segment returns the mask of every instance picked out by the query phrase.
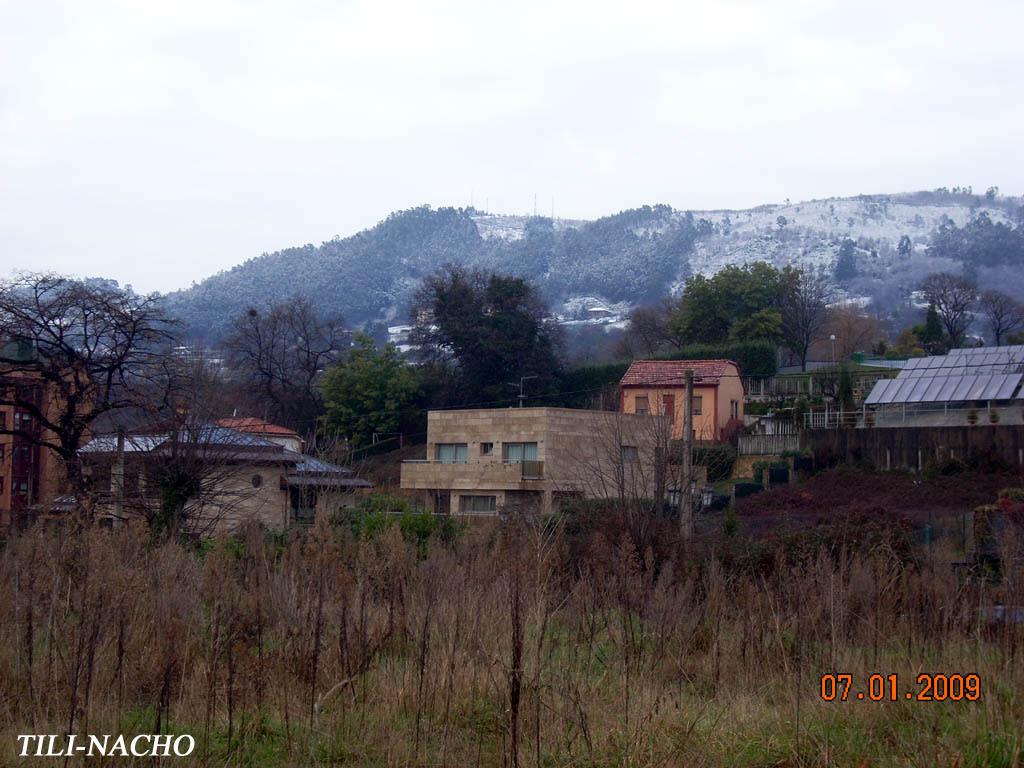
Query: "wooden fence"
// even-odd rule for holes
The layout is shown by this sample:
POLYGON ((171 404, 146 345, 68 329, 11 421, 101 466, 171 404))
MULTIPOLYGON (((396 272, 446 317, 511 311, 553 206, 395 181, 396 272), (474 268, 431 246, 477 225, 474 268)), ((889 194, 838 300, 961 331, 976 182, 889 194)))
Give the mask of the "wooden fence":
POLYGON ((867 462, 882 470, 901 469, 920 471, 931 463, 953 458, 965 461, 980 460, 997 460, 1009 466, 1024 470, 1024 425, 980 425, 963 427, 895 427, 883 429, 854 429, 808 430, 801 433, 799 446, 812 452, 816 464, 823 466, 844 462, 867 462))

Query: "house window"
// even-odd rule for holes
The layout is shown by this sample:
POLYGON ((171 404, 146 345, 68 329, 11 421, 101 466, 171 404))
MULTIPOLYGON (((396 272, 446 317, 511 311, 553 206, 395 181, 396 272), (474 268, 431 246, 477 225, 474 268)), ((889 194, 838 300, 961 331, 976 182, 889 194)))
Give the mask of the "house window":
POLYGON ((493 442, 480 442, 480 456, 489 456, 493 454, 493 442))
POLYGON ((0 494, 4 493, 4 483, 5 479, 4 477, 0 477, 0 494))
POLYGON ((702 415, 702 396, 693 396, 692 415, 702 415))
POLYGON ((6 444, 0 444, 0 463, 4 463, 6 456, 6 444))
POLYGON ((644 396, 635 396, 635 406, 634 413, 644 415, 649 414, 649 402, 648 398, 645 394, 644 396))
POLYGON ((621 458, 624 463, 636 463, 639 459, 638 446, 621 445, 621 458))
POLYGON ((435 457, 438 462, 448 464, 465 464, 468 460, 468 445, 465 443, 440 443, 435 446, 435 457))
POLYGON ((495 495, 464 495, 459 497, 459 511, 463 513, 480 514, 495 513, 497 508, 495 495))
POLYGON ((2 411, 4 412, 0 412, 0 429, 6 429, 7 423, 7 415, 6 411, 2 411))
POLYGON ((730 400, 730 411, 732 419, 739 419, 738 412, 738 401, 734 400, 730 400))
POLYGON ((258 488, 262 486, 263 482, 263 477, 258 474, 254 474, 251 479, 251 483, 253 488, 258 488))
POLYGON ((662 396, 662 413, 667 416, 670 424, 674 424, 675 410, 675 396, 671 394, 666 394, 662 396))
POLYGON ((31 430, 32 420, 31 414, 20 412, 16 412, 14 421, 15 425, 15 429, 27 432, 31 430))
POLYGON ((526 461, 536 461, 538 454, 536 442, 525 442, 521 443, 503 443, 503 462, 508 463, 517 464, 526 461))

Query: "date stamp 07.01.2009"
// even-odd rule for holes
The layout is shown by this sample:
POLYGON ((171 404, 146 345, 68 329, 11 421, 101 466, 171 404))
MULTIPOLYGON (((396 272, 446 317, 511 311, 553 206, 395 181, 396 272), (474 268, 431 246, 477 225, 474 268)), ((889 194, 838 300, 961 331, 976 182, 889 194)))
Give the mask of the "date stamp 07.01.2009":
POLYGON ((970 673, 922 673, 912 676, 912 682, 908 685, 905 678, 894 674, 871 674, 865 677, 842 673, 825 673, 820 678, 820 695, 823 701, 871 701, 875 702, 914 701, 923 702, 946 701, 978 701, 981 697, 981 682, 978 674, 970 673))

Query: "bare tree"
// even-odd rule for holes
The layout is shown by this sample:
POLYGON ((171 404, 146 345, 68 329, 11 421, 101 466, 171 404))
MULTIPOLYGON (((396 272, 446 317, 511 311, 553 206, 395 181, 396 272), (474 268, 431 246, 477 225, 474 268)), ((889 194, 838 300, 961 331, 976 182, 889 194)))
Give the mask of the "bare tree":
POLYGON ((830 293, 828 285, 823 279, 805 271, 786 270, 779 302, 784 342, 801 360, 801 370, 805 371, 809 352, 812 344, 818 337, 827 318, 830 293))
POLYGON ((880 340, 885 338, 885 333, 878 319, 866 314, 856 304, 848 303, 830 307, 828 315, 814 349, 815 353, 825 355, 831 358, 833 344, 829 337, 835 335, 834 348, 837 361, 849 359, 856 352, 869 350, 880 340))
POLYGON ((62 460, 70 489, 76 493, 84 489, 77 453, 95 422, 107 414, 136 406, 150 398, 170 341, 170 327, 154 296, 143 297, 108 284, 80 281, 51 274, 24 274, 0 284, 0 334, 5 342, 0 350, 0 406, 12 407, 23 416, 10 424, 0 424, 0 434, 13 435, 55 453, 62 460))
POLYGON ((82 448, 80 456, 95 511, 122 520, 143 519, 155 538, 210 535, 227 517, 241 518, 258 506, 262 478, 257 485, 251 481, 269 465, 285 463, 285 455, 277 447, 217 425, 217 418, 225 413, 226 401, 220 368, 200 355, 180 354, 168 357, 163 363, 164 373, 145 406, 120 415, 104 425, 107 429, 82 448))
POLYGON ((1008 294, 995 290, 986 290, 981 294, 979 302, 980 309, 985 315, 994 338, 995 345, 1000 346, 1004 337, 1024 327, 1024 305, 1008 294))
POLYGON ((929 303, 934 306, 952 347, 960 346, 973 318, 972 310, 978 298, 977 285, 969 279, 948 273, 933 273, 922 282, 921 289, 929 303))
POLYGON ((679 347, 678 338, 671 333, 668 326, 669 313, 670 305, 666 302, 658 306, 646 306, 638 307, 631 313, 624 340, 630 348, 645 356, 651 356, 668 348, 679 347))
POLYGON ((309 428, 321 410, 321 395, 316 381, 324 369, 339 360, 348 343, 349 333, 344 329, 340 316, 321 316, 305 298, 296 297, 273 305, 265 312, 252 307, 234 321, 227 343, 231 359, 247 385, 252 388, 267 417, 281 421, 295 428, 309 428))

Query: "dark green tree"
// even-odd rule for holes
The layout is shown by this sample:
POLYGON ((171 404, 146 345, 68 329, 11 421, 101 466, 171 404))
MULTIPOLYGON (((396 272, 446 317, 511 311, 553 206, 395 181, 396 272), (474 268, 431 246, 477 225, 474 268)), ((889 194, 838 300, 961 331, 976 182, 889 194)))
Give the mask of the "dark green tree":
POLYGON ((773 307, 761 309, 751 314, 736 319, 731 326, 729 336, 731 341, 746 342, 746 341, 765 340, 775 343, 780 342, 782 337, 782 316, 778 309, 773 307))
POLYGON ((950 348, 938 313, 934 304, 929 304, 923 324, 914 326, 911 330, 920 342, 923 349, 930 354, 945 354, 950 348))
POLYGON ((419 387, 415 370, 405 362, 393 343, 377 350, 372 338, 360 333, 355 339, 355 347, 344 361, 333 366, 326 372, 322 384, 325 413, 321 421, 323 431, 345 437, 357 447, 371 443, 374 433, 392 433, 397 431, 401 423, 411 417, 419 387))
POLYGON ((845 364, 840 367, 836 389, 836 401, 838 406, 845 411, 851 411, 855 409, 854 388, 854 382, 851 370, 849 366, 845 364))
POLYGON ((856 246, 853 240, 846 238, 841 244, 839 250, 834 271, 835 279, 839 282, 847 282, 857 276, 857 269, 855 253, 856 246))
POLYGON ((907 258, 911 255, 913 248, 912 241, 908 235, 904 234, 899 239, 897 247, 897 252, 900 257, 907 258))
POLYGON ((965 265, 975 267, 1024 266, 1024 230, 999 222, 993 222, 987 213, 983 212, 959 229, 954 222, 947 220, 932 234, 929 255, 962 261, 965 265))
POLYGON ((687 281, 683 296, 669 320, 669 328, 680 344, 717 343, 728 340, 731 336, 745 340, 753 338, 750 334, 753 327, 759 324, 773 325, 774 316, 764 311, 778 309, 783 283, 782 273, 767 263, 757 262, 742 266, 729 266, 709 278, 698 275, 687 281), (752 318, 763 312, 753 326, 742 327, 733 335, 733 326, 737 320, 752 318))
POLYGON ((509 385, 531 376, 526 389, 535 394, 547 393, 555 386, 561 367, 561 334, 547 307, 534 287, 524 279, 449 266, 425 279, 413 302, 411 340, 418 348, 419 358, 433 370, 449 376, 457 388, 455 398, 463 402, 498 402, 513 399, 516 394, 509 385))

